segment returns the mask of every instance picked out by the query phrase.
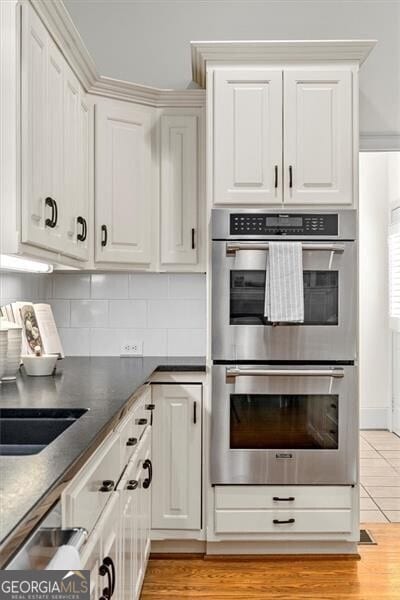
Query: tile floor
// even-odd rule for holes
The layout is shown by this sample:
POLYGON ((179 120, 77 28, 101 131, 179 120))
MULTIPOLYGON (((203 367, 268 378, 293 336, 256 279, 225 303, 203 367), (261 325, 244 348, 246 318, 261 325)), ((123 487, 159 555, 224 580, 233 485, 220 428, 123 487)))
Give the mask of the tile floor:
POLYGON ((361 490, 360 494, 361 522, 400 522, 400 437, 387 431, 379 430, 366 430, 361 432, 360 449, 361 490))

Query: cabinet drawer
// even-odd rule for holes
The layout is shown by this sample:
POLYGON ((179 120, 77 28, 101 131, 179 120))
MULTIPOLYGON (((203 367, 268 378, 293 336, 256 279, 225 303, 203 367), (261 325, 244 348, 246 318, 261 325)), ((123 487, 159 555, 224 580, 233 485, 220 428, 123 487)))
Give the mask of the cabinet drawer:
POLYGON ((215 533, 274 533, 278 534, 287 533, 346 533, 351 531, 352 517, 352 510, 215 510, 215 533))
POLYGON ((146 408, 151 402, 151 388, 149 386, 139 394, 136 402, 126 418, 119 426, 117 430, 120 437, 120 449, 121 471, 131 458, 138 446, 146 428, 151 423, 151 411, 146 408))
POLYGON ((112 491, 120 476, 120 448, 119 435, 113 433, 109 438, 91 458, 78 475, 64 492, 62 498, 63 527, 84 527, 90 533, 110 497, 112 491), (107 480, 115 484, 104 487, 103 482, 107 480), (102 487, 110 491, 101 491, 102 487))
POLYGON ((352 486, 215 486, 215 509, 312 509, 350 509, 352 505, 352 486))

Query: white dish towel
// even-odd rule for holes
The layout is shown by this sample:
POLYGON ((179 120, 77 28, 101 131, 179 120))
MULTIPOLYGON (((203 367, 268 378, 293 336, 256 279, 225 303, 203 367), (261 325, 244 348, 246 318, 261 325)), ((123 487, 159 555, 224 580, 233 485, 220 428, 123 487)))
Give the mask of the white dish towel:
POLYGON ((58 549, 54 556, 49 563, 46 568, 46 570, 61 570, 74 571, 82 569, 81 559, 78 550, 74 546, 68 545, 61 545, 58 549))
POLYGON ((302 246, 301 242, 269 242, 269 249, 267 253, 265 287, 265 301, 264 316, 274 323, 304 323, 304 303, 302 246))

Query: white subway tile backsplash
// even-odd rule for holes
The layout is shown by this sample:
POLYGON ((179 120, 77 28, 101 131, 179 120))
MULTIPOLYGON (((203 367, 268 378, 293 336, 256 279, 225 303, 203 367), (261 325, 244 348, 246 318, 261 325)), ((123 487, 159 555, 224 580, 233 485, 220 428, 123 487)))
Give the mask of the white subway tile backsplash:
POLYGON ((179 299, 162 299, 160 300, 149 300, 148 305, 148 327, 153 328, 180 329, 196 329, 205 328, 206 305, 205 300, 179 299))
POLYGON ((183 298, 204 299, 206 292, 206 279, 204 274, 169 274, 169 298, 183 298))
POLYGON ((206 282, 204 274, 100 273, 57 273, 51 275, 0 273, 0 292, 3 304, 17 300, 46 301, 51 303, 66 355, 78 356, 87 355, 120 355, 123 344, 143 341, 143 354, 164 356, 204 355, 206 344, 206 282))
POLYGON ((143 354, 149 356, 165 356, 167 353, 167 332, 163 330, 135 329, 91 329, 91 343, 90 354, 94 356, 119 356, 123 345, 129 343, 143 341, 143 354))
POLYGON ((58 273, 54 275, 53 290, 53 297, 61 299, 85 299, 90 298, 90 274, 72 273, 74 274, 62 274, 58 273))
POLYGON ((206 333, 205 329, 169 329, 167 332, 167 356, 205 356, 206 352, 206 333))
POLYGON ((71 300, 71 327, 106 327, 108 324, 108 300, 71 300))
POLYGON ((134 273, 129 275, 129 297, 132 298, 146 299, 157 298, 168 298, 168 275, 166 274, 134 273))
POLYGON ((138 327, 144 329, 147 325, 147 304, 145 300, 109 300, 109 321, 108 323, 110 327, 123 328, 123 327, 132 328, 138 327))
POLYGON ((91 274, 91 298, 96 299, 123 299, 128 298, 129 278, 129 274, 107 273, 103 274, 91 274))
POLYGON ((52 299, 49 302, 52 308, 57 327, 70 327, 70 300, 52 299))
POLYGON ((59 328, 59 332, 64 352, 66 356, 86 356, 90 355, 90 329, 86 328, 59 328))

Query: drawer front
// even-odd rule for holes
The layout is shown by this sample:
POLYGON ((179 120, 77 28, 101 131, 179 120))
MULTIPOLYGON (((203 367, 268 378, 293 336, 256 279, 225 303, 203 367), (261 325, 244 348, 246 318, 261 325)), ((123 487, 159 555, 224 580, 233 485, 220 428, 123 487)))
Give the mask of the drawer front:
POLYGON ((126 418, 117 429, 120 435, 120 445, 121 469, 123 469, 137 449, 141 439, 147 426, 151 421, 151 411, 145 408, 151 404, 151 389, 149 385, 138 397, 132 409, 126 418))
POLYGON ((114 433, 91 458, 79 474, 64 492, 62 499, 63 527, 84 527, 90 533, 110 497, 113 490, 120 476, 120 444, 119 435, 114 433), (103 485, 105 481, 113 482, 115 484, 103 485))
POLYGON ((249 533, 253 534, 274 533, 278 534, 287 533, 346 533, 351 532, 352 518, 352 510, 215 510, 215 533, 249 533))
POLYGON ((215 509, 222 509, 327 509, 352 509, 352 486, 215 486, 215 509))

